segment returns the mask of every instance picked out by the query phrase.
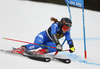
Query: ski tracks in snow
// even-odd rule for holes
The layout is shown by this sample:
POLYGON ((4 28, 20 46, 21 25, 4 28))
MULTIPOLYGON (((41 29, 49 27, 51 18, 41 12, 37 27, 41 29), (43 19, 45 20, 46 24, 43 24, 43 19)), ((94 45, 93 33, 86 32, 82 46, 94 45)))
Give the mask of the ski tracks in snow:
POLYGON ((100 66, 100 63, 90 62, 86 60, 75 54, 67 53, 68 52, 63 52, 63 54, 67 55, 67 57, 74 61, 77 61, 81 63, 91 64, 92 65, 96 65, 100 66))

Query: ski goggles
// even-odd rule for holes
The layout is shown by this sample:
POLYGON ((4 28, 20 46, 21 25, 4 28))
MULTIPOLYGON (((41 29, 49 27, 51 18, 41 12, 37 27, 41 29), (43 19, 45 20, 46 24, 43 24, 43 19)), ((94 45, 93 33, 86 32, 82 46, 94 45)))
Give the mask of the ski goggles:
POLYGON ((64 21, 63 20, 63 25, 65 25, 69 27, 73 26, 72 25, 71 23, 67 23, 64 21))
POLYGON ((65 30, 69 31, 70 29, 70 27, 65 25, 63 25, 62 29, 65 30))

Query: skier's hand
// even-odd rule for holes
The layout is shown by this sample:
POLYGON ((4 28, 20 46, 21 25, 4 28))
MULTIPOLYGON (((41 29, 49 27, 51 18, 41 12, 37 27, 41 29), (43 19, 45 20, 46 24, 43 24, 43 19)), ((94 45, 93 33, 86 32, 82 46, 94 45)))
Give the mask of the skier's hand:
POLYGON ((75 47, 71 47, 69 50, 70 53, 73 53, 75 51, 75 47))
POLYGON ((57 51, 61 51, 62 49, 62 47, 59 43, 56 47, 57 51))

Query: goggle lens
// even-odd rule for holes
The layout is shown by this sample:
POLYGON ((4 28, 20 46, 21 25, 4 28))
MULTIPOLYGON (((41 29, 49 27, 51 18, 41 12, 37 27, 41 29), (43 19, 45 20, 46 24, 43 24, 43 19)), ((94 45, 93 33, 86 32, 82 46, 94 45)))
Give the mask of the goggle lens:
POLYGON ((69 31, 70 29, 70 27, 65 25, 63 25, 62 29, 69 31))

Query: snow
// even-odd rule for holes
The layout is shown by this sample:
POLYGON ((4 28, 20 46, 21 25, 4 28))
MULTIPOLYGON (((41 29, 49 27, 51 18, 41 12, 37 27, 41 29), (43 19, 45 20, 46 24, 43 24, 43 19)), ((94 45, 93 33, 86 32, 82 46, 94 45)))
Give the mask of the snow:
MULTIPOLYGON (((71 7, 71 9, 73 25, 71 29, 71 36, 74 42, 75 48, 76 48, 74 53, 72 54, 71 54, 68 52, 57 53, 59 54, 57 55, 62 54, 66 56, 66 57, 71 59, 73 63, 69 64, 64 64, 59 62, 53 61, 52 61, 48 63, 31 60, 25 57, 16 56, 2 53, 1 51, 0 54, 0 69, 33 69, 31 68, 37 69, 41 69, 39 68, 46 69, 55 69, 53 68, 62 69, 100 69, 100 55, 99 51, 100 47, 99 41, 100 43, 100 32, 99 30, 100 12, 89 10, 85 9, 85 19, 86 33, 87 55, 87 59, 84 59, 84 50, 83 35, 83 31, 82 16, 82 12, 81 8, 79 8, 71 7)), ((10 41, 2 39, 4 37, 6 37, 21 40, 32 42, 33 42, 36 35, 40 32, 47 29, 52 23, 50 20, 51 17, 54 17, 58 19, 59 20, 63 17, 69 17, 68 9, 67 6, 58 5, 45 3, 38 2, 34 2, 21 0, 0 0, 0 45, 0 49, 9 50, 11 50, 13 46, 14 47, 20 47, 20 46, 25 44, 26 43, 22 43, 10 41)), ((68 49, 67 41, 64 45, 63 49, 68 49)), ((63 42, 64 38, 63 38, 59 41, 62 42, 63 42)))

